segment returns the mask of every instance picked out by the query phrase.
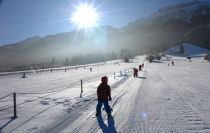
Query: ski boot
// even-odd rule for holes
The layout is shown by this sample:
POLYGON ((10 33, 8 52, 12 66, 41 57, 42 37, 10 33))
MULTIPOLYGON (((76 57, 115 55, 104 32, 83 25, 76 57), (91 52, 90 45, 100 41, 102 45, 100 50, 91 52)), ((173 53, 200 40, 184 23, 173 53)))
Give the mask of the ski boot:
POLYGON ((108 120, 111 116, 112 117, 111 113, 107 113, 107 118, 108 120))
POLYGON ((95 116, 97 117, 98 116, 102 113, 100 112, 96 112, 95 116))

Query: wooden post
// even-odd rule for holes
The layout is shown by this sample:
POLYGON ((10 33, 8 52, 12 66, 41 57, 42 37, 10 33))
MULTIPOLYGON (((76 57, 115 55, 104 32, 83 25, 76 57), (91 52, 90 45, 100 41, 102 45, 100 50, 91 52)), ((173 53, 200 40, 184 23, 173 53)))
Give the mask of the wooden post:
POLYGON ((16 104, 16 93, 13 93, 13 97, 14 109, 14 118, 18 118, 17 117, 16 104))

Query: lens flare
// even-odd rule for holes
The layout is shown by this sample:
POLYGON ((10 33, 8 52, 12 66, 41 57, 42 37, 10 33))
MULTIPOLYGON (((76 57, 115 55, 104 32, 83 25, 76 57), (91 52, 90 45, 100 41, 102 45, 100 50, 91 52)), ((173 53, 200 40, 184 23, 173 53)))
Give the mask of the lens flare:
POLYGON ((149 115, 145 112, 142 112, 141 115, 143 119, 146 119, 148 116, 149 115))

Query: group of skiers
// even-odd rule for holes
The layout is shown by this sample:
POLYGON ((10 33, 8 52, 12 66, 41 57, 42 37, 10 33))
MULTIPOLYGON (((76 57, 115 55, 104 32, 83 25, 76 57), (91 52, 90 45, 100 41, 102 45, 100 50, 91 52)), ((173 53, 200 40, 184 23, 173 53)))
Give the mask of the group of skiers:
POLYGON ((139 64, 139 69, 135 68, 133 68, 133 75, 134 77, 138 77, 138 71, 142 71, 143 67, 144 67, 144 63, 140 65, 139 64))
MULTIPOLYGON (((111 117, 112 108, 110 107, 109 102, 110 101, 112 100, 111 94, 111 90, 109 85, 108 84, 108 78, 107 76, 104 76, 101 78, 101 82, 97 89, 97 98, 98 102, 96 108, 96 114, 95 114, 97 118, 101 113, 101 109, 103 104, 105 110, 107 114, 108 119, 110 117, 111 117)), ((142 71, 143 67, 144 67, 144 63, 140 65, 139 64, 139 69, 135 68, 133 68, 134 73, 134 77, 138 77, 138 71, 142 71)))

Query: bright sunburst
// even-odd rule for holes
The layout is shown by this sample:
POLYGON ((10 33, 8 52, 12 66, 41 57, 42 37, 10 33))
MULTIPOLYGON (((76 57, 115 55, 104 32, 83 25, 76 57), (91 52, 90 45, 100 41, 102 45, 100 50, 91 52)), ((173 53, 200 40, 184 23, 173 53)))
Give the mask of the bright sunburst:
POLYGON ((80 4, 79 6, 75 7, 76 9, 77 10, 73 12, 71 17, 71 21, 78 26, 79 29, 84 28, 92 28, 98 25, 97 24, 97 23, 99 19, 99 16, 96 10, 96 9, 89 5, 85 4, 80 4))

